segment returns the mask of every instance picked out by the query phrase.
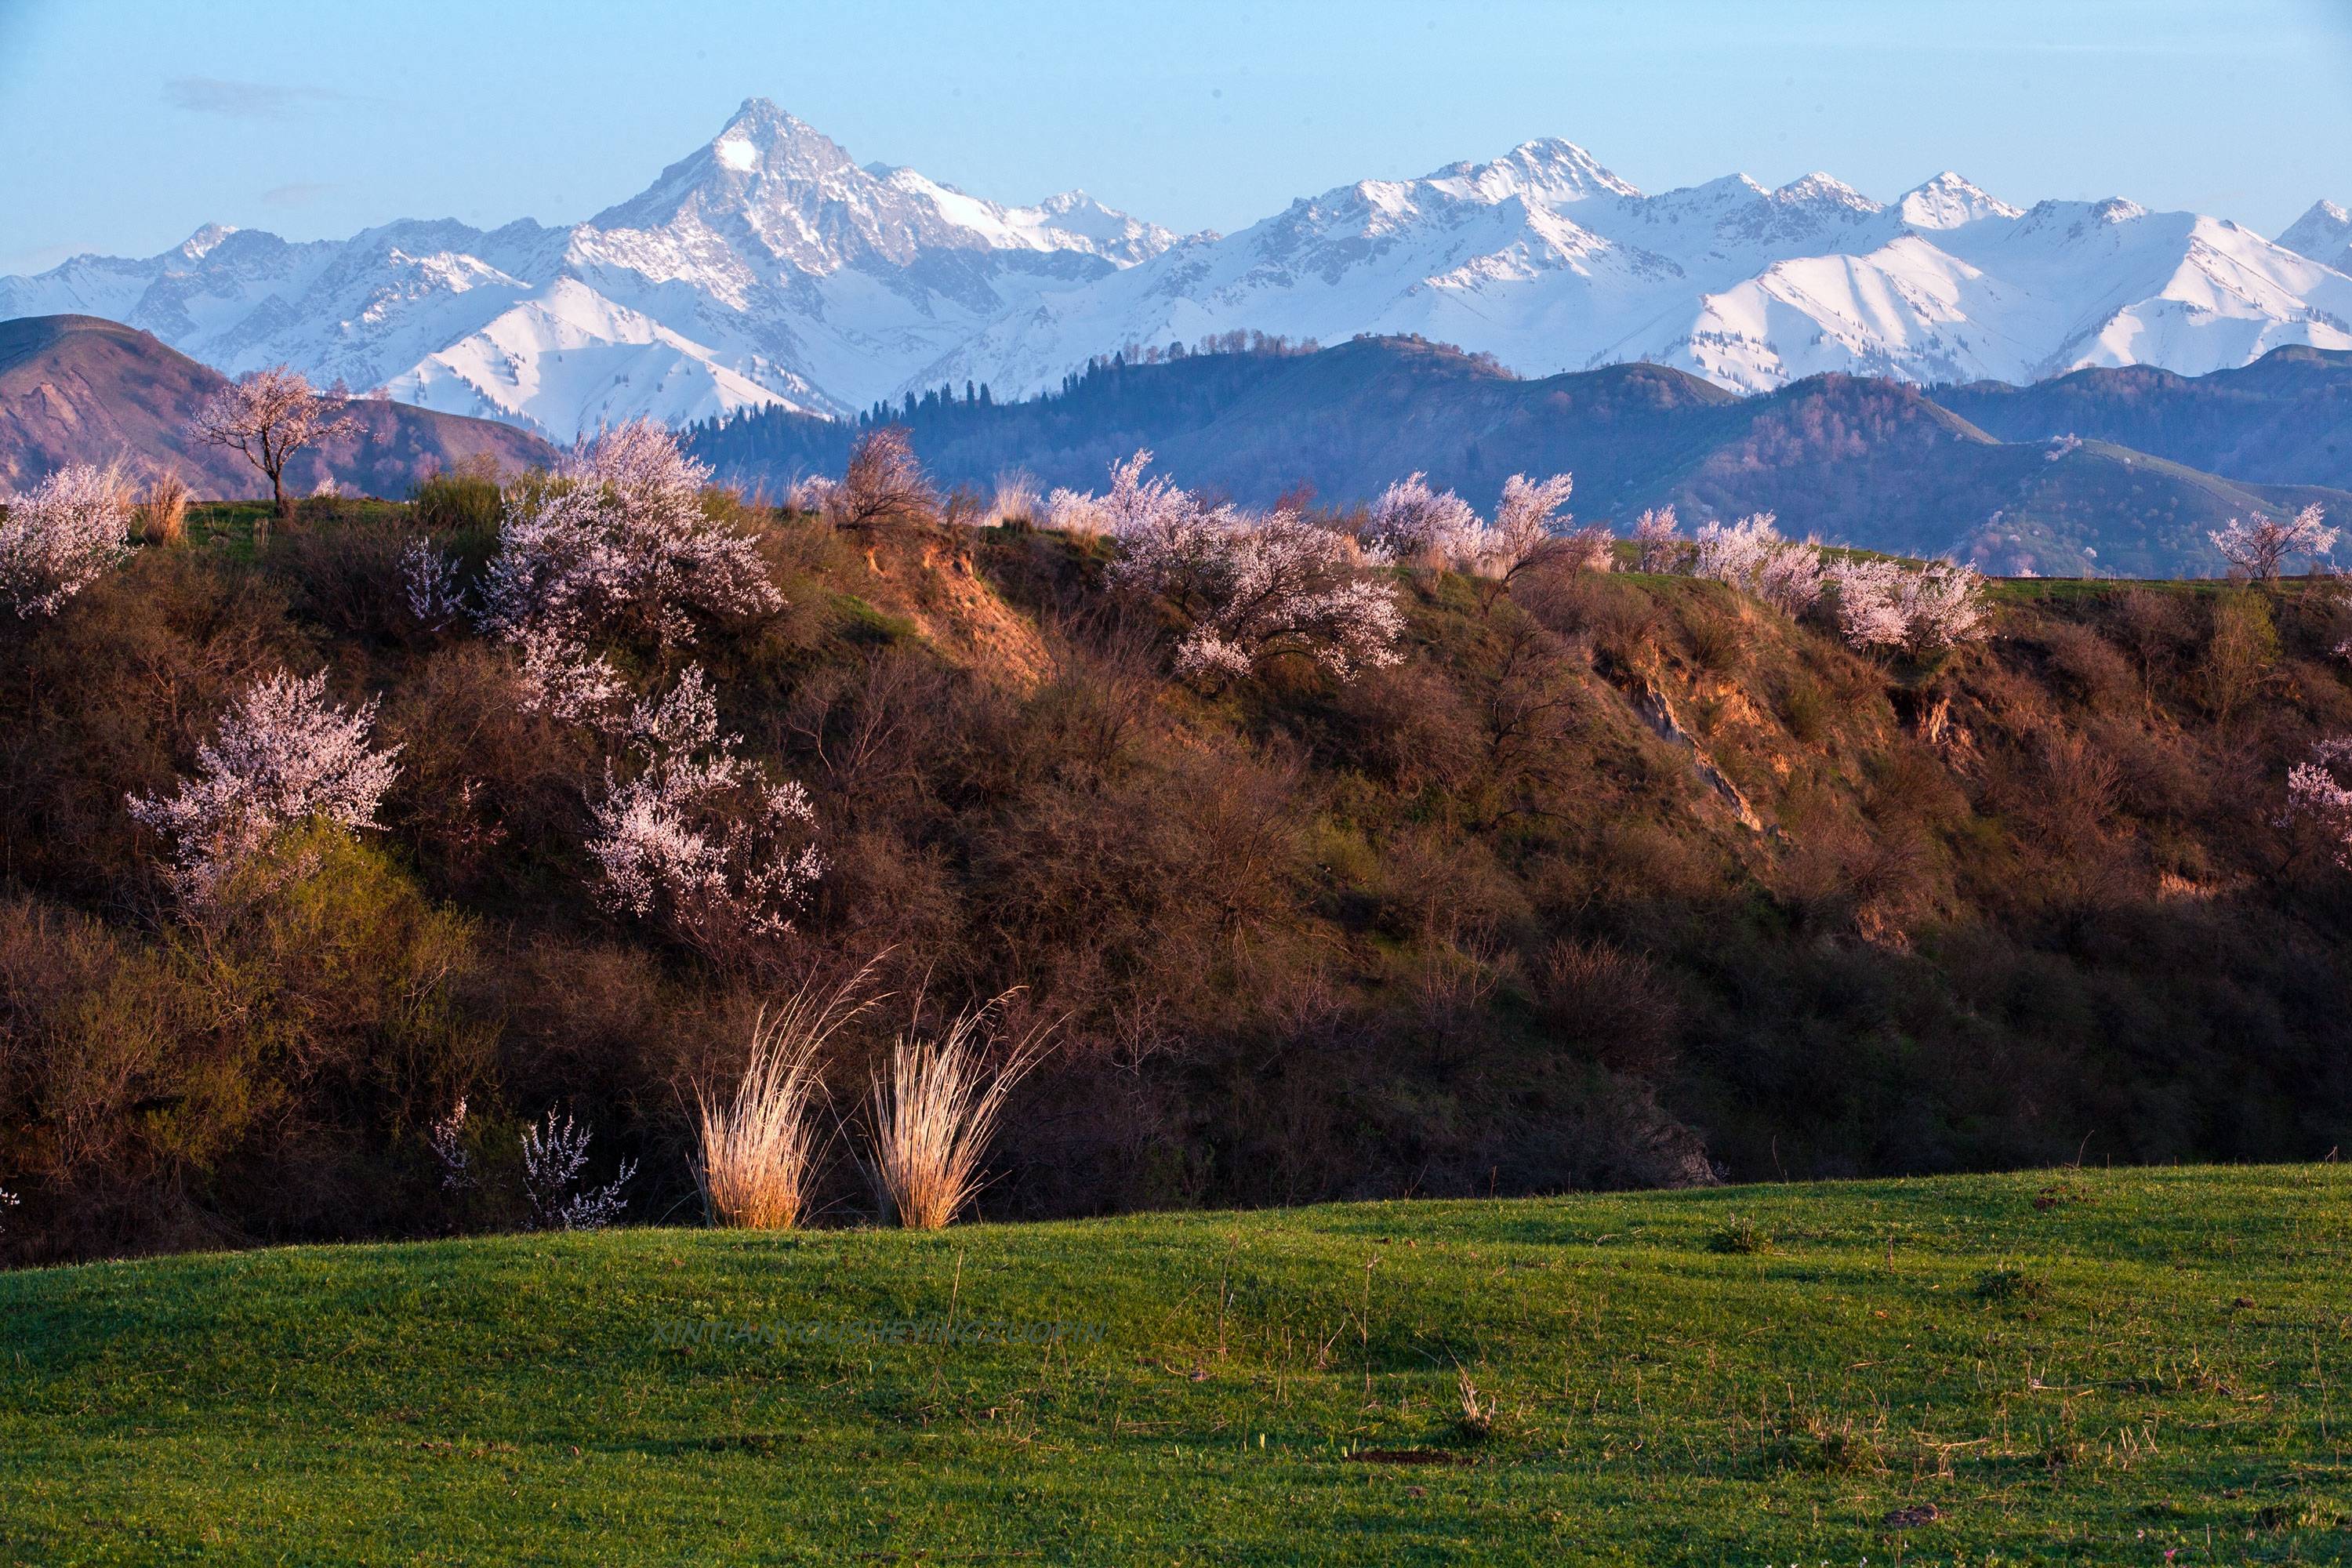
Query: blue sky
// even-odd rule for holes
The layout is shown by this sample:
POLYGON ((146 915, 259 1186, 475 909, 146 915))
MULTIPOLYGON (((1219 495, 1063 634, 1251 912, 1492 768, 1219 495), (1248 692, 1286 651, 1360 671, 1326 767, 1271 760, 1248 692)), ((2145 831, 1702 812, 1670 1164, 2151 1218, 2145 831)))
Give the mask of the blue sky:
POLYGON ((1547 134, 1572 139, 1645 190, 1742 171, 1771 184, 1822 168, 1883 199, 1950 166, 2011 201, 2112 195, 2226 216, 2273 234, 2321 195, 2352 204, 2352 0, 1697 0, 1414 3, 973 4, 971 0, 866 0, 861 4, 512 4, 0 0, 0 273, 37 269, 80 250, 152 255, 211 220, 315 238, 402 216, 573 221, 632 193, 715 132, 745 96, 770 96, 866 160, 910 164, 980 195, 1019 202, 1073 186, 1179 229, 1235 229, 1301 195, 1361 177, 1410 175, 1547 134))

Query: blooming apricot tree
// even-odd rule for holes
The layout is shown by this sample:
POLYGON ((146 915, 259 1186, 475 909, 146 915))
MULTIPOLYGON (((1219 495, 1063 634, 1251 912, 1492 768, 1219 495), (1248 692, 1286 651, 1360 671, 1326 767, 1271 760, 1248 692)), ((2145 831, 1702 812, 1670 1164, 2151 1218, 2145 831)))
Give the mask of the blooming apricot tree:
POLYGON ((1970 567, 1938 561, 1916 569, 1894 560, 1843 561, 1826 569, 1827 581, 1835 588, 1835 613, 1842 636, 1853 647, 1895 648, 1917 656, 1983 637, 1990 629, 1981 576, 1970 567))
POLYGON ((1788 540, 1780 535, 1773 513, 1753 514, 1728 525, 1714 521, 1701 526, 1695 540, 1689 569, 1693 574, 1726 583, 1793 616, 1815 605, 1823 591, 1823 566, 1818 547, 1788 540))
POLYGON ((2315 822, 2332 842, 2332 855, 2340 867, 2352 871, 2352 790, 2343 780, 2352 770, 2352 737, 2335 737, 2316 742, 2308 759, 2292 767, 2287 777, 2287 812, 2280 826, 2296 817, 2306 817, 2315 822))
POLYGON ((52 473, 28 493, 9 500, 5 519, 0 519, 0 595, 20 618, 49 616, 127 555, 132 506, 118 473, 85 465, 72 465, 52 473))
POLYGON ((1664 574, 1679 572, 1688 563, 1694 545, 1681 535, 1675 507, 1669 506, 1643 510, 1636 519, 1632 537, 1640 550, 1639 567, 1642 572, 1664 574))
POLYGON ((2209 532, 2213 544, 2232 565, 2259 582, 2276 579, 2287 557, 2300 555, 2311 561, 2332 551, 2341 531, 2323 525, 2324 510, 2315 502, 2302 509, 2292 520, 2282 520, 2258 515, 2249 519, 2231 518, 2224 529, 2209 532))
POLYGON ((682 939, 707 951, 720 952, 740 941, 782 935, 824 868, 813 838, 814 809, 797 783, 773 784, 760 766, 738 754, 741 737, 719 731, 715 696, 698 666, 689 666, 670 694, 637 704, 627 721, 629 764, 625 772, 608 763, 604 792, 592 807, 595 831, 587 847, 600 871, 599 896, 609 907, 635 917, 664 921, 682 939))
POLYGON ((319 394, 299 373, 281 364, 247 373, 235 383, 216 390, 199 408, 188 427, 189 438, 198 445, 225 447, 240 453, 270 481, 275 512, 281 518, 290 515, 291 507, 283 488, 283 471, 297 453, 356 428, 355 421, 341 413, 341 403, 319 394))
POLYGON ((1470 542, 1483 526, 1471 505, 1451 490, 1434 491, 1419 470, 1403 480, 1391 484, 1372 504, 1362 540, 1368 549, 1385 552, 1390 558, 1406 564, 1451 562, 1468 552, 1470 542))
POLYGON ((1245 677, 1277 657, 1300 656, 1339 676, 1401 662, 1395 646, 1404 628, 1392 584, 1365 577, 1361 552, 1352 539, 1286 508, 1258 517, 1226 504, 1210 505, 1162 478, 1143 479, 1150 453, 1140 451, 1113 469, 1113 487, 1099 513, 1121 553, 1109 574, 1114 584, 1171 601, 1190 625, 1176 651, 1179 672, 1209 684, 1245 677))
POLYGON ((173 840, 172 881, 184 900, 194 908, 211 903, 234 872, 286 830, 316 820, 346 831, 374 828, 377 805, 397 773, 396 745, 378 752, 367 743, 377 703, 373 699, 351 710, 325 700, 325 672, 299 678, 280 670, 250 686, 233 701, 213 742, 198 748, 196 776, 184 779, 176 795, 167 798, 131 797, 131 816, 173 840))
POLYGON ((752 542, 709 516, 701 498, 709 469, 684 456, 670 432, 643 419, 607 432, 577 447, 553 482, 520 489, 508 496, 498 550, 484 577, 479 621, 485 629, 508 638, 523 653, 526 701, 535 710, 578 718, 618 691, 610 664, 587 650, 592 637, 635 635, 666 648, 695 640, 698 616, 727 619, 772 612, 783 603, 752 542))

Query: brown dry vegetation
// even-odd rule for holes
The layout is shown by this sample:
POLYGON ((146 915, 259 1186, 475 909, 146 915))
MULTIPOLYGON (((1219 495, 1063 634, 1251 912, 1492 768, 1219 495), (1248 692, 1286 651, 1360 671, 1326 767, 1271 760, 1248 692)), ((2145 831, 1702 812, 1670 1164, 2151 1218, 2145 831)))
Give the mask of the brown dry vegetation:
MULTIPOLYGON (((1105 546, 1034 530, 911 523, 844 531, 746 507, 789 604, 777 616, 709 631, 696 647, 747 748, 810 789, 831 867, 795 935, 756 952, 701 955, 595 910, 581 842, 601 756, 590 736, 516 710, 496 647, 405 619, 396 562, 416 520, 373 506, 306 522, 248 560, 198 513, 186 549, 148 549, 47 623, 0 626, 0 1185, 21 1194, 0 1243, 16 1259, 260 1239, 437 1232, 511 1220, 490 1196, 445 1194, 420 1131, 464 1094, 493 1157, 551 1106, 595 1125, 600 1169, 635 1155, 635 1214, 691 1210, 694 1088, 729 1094, 753 1016, 803 975, 835 983, 886 949, 882 988, 927 998, 926 1035, 973 1001, 1015 990, 1006 1036, 1054 1021, 1055 1051, 1009 1101, 982 1206, 1009 1215, 1371 1195, 1444 1195, 2095 1161, 2319 1158, 2352 1127, 2345 959, 2352 883, 2301 830, 2279 826, 2284 772, 2317 735, 2352 732, 2345 603, 2328 589, 2005 589, 1996 641, 1931 668, 1876 663, 1709 582, 1548 569, 1488 596, 1454 576, 1409 580, 1410 658, 1348 684, 1290 669, 1206 699, 1168 679, 1166 628, 1101 592, 1105 546), (320 847, 321 874, 263 887, 202 929, 173 915, 124 796, 169 788, 237 687, 277 664, 330 668, 338 696, 383 695, 380 738, 404 747, 381 836, 320 847)), ((845 1027, 824 1064, 836 1103, 856 1104, 905 1011, 845 1027)), ((811 1195, 821 1217, 864 1212, 856 1172, 837 1160, 811 1195)), ((470 563, 489 541, 454 504, 425 520, 470 563)), ((669 679, 679 656, 617 650, 641 688, 669 679)))

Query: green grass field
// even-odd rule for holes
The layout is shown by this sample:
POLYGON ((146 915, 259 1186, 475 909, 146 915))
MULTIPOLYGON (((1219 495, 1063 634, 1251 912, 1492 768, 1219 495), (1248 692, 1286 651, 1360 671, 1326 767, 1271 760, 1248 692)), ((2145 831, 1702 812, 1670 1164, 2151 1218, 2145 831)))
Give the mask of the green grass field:
POLYGON ((2352 1561, 2352 1173, 2332 1166, 2106 1171, 1522 1201, 1367 1205, 902 1234, 856 1229, 773 1236, 664 1229, 207 1256, 0 1275, 0 1561, 17 1563, 1418 1562, 2131 1563, 2352 1561), (1462 1416, 1464 1375, 1494 1409, 1486 1433, 1462 1416))

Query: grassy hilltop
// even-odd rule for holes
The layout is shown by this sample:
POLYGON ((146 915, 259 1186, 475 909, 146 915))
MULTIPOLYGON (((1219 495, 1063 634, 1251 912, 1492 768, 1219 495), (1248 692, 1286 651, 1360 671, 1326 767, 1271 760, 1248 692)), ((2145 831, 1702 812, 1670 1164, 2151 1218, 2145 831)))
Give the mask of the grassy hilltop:
POLYGON ((656 1229, 193 1257, 0 1275, 0 1563, 1298 1562, 1425 1563, 2325 1563, 2352 1560, 2352 1174, 2332 1166, 2097 1171, 1540 1200, 1380 1204, 955 1230, 753 1235, 656 1229), (991 1343, 847 1343, 846 1325, 1008 1325, 991 1343), (1061 1342, 1032 1342, 1030 1324, 1077 1325, 1061 1342), (1491 1418, 1465 1419, 1464 1379, 1491 1418))

